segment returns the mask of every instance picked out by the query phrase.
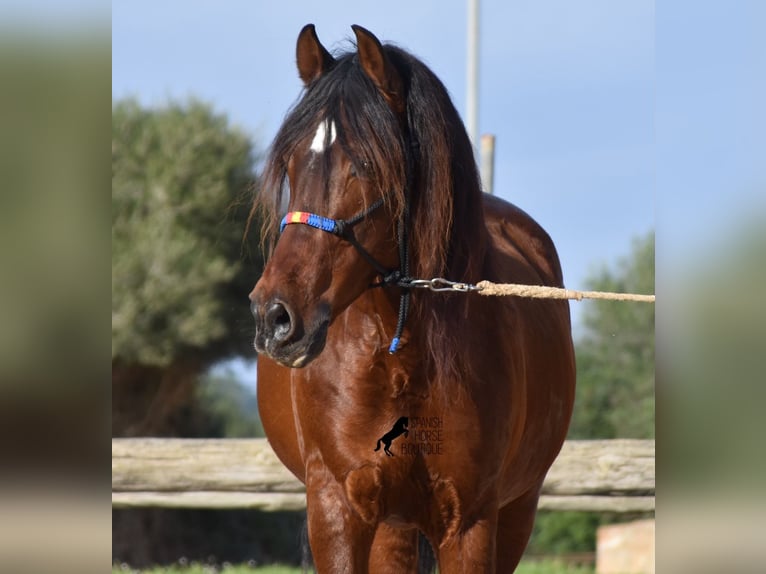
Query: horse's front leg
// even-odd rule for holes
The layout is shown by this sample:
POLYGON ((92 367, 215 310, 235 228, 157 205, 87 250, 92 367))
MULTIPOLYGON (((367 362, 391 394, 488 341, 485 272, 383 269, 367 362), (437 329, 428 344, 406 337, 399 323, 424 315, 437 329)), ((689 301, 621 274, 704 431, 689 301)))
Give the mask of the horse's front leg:
POLYGON ((307 468, 307 513, 309 541, 317 574, 354 573, 367 573, 371 546, 377 524, 377 495, 379 491, 379 483, 376 490, 375 481, 365 480, 365 476, 357 476, 360 471, 352 471, 343 483, 339 483, 327 468, 318 463, 307 468))
POLYGON ((369 568, 370 574, 418 574, 418 532, 417 528, 405 529, 395 528, 381 522, 376 531, 369 561, 369 568))
POLYGON ((470 524, 463 524, 454 534, 443 540, 438 549, 438 561, 440 574, 452 574, 477 573, 491 574, 495 572, 495 568, 497 521, 497 507, 489 508, 470 524))

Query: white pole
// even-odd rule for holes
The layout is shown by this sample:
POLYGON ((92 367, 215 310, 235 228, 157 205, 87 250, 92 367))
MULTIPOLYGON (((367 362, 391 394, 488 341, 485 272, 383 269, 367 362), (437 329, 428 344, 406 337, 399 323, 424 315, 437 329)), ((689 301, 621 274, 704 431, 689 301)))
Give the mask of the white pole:
POLYGON ((468 134, 474 149, 474 156, 478 156, 478 147, 479 143, 478 106, 479 62, 479 0, 468 0, 467 29, 467 59, 466 80, 467 84, 466 101, 466 126, 468 134))

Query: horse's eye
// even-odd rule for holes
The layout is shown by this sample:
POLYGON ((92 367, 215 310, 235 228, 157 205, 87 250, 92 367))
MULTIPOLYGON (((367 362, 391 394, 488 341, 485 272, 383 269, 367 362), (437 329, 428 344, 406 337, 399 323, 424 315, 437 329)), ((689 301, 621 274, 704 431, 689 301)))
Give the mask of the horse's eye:
POLYGON ((350 175, 352 177, 358 178, 361 172, 362 178, 368 173, 369 163, 365 161, 361 163, 357 168, 357 164, 351 164, 350 175))

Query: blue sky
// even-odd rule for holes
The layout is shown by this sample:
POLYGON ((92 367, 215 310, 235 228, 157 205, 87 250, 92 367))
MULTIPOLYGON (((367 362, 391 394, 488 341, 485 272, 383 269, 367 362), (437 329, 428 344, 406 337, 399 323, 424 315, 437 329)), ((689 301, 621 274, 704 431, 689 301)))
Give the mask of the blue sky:
MULTIPOLYGON (((628 253, 632 239, 658 226, 658 260, 674 265, 696 257, 748 214, 763 208, 766 185, 762 156, 765 128, 762 101, 766 101, 766 40, 758 28, 766 19, 766 3, 755 0, 728 3, 683 1, 656 3, 648 0, 482 0, 481 9, 480 131, 497 136, 495 183, 496 194, 524 208, 546 228, 558 246, 567 287, 583 289, 589 272, 628 253)), ((148 106, 192 96, 207 100, 266 147, 301 88, 294 65, 294 42, 302 25, 315 22, 320 39, 330 50, 347 45, 353 23, 370 28, 381 40, 394 42, 422 58, 446 84, 460 113, 465 114, 466 8, 465 1, 352 1, 228 2, 124 0, 112 4, 113 98, 132 96, 148 106)), ((572 303, 576 324, 585 303, 572 303)))
MULTIPOLYGON (((495 193, 527 210, 550 232, 560 251, 567 286, 582 289, 590 266, 611 261, 628 251, 631 238, 654 227, 653 167, 654 14, 652 2, 515 2, 483 0, 481 24, 480 130, 497 136, 495 193)), ((384 2, 264 2, 134 1, 113 3, 113 97, 133 96, 150 105, 194 95, 210 102, 266 146, 301 89, 293 61, 297 32, 308 22, 315 22, 320 38, 329 49, 346 46, 355 22, 372 30, 381 40, 395 42, 425 60, 446 84, 461 115, 465 112, 466 2, 396 0, 384 2)))
POLYGON ((766 2, 758 0, 737 0, 729 2, 701 2, 686 0, 658 3, 656 38, 657 54, 656 76, 657 86, 655 121, 657 128, 656 165, 657 177, 658 283, 678 282, 677 270, 706 264, 704 259, 715 259, 710 253, 727 246, 743 225, 764 219, 766 212, 766 43, 766 2))

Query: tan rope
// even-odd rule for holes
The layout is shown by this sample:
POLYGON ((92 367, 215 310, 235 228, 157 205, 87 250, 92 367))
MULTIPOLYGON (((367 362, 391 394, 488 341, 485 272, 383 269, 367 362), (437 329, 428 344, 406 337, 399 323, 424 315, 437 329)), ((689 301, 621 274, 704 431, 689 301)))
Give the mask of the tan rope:
POLYGON ((593 291, 579 291, 555 287, 515 284, 498 284, 487 281, 482 281, 477 284, 479 294, 489 296, 509 295, 530 298, 565 299, 579 300, 586 299, 644 302, 655 303, 655 295, 646 295, 623 293, 617 293, 593 291))

